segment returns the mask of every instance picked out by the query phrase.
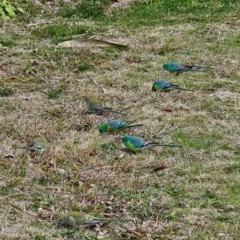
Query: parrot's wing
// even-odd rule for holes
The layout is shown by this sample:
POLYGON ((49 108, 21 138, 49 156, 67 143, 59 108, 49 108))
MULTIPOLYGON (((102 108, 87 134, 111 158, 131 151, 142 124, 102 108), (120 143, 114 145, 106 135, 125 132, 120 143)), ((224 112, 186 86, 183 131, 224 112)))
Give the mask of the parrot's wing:
POLYGON ((118 124, 118 128, 123 128, 124 126, 128 126, 136 121, 137 120, 127 121, 120 121, 119 119, 118 124))
POLYGON ((90 101, 87 102, 87 106, 89 110, 90 111, 96 111, 98 108, 98 104, 90 101))
POLYGON ((89 111, 94 111, 92 112, 97 111, 98 111, 99 107, 100 109, 101 101, 96 99, 86 97, 85 100, 89 111))
POLYGON ((32 151, 36 151, 40 154, 44 152, 45 148, 41 146, 36 144, 37 143, 33 143, 26 148, 26 149, 32 151))
POLYGON ((170 82, 167 82, 165 87, 168 88, 177 87, 179 86, 170 82))
POLYGON ((188 70, 189 70, 193 68, 193 66, 181 64, 181 69, 179 70, 185 70, 183 69, 188 70))
POLYGON ((35 138, 33 141, 35 145, 41 146, 41 147, 46 149, 48 145, 47 139, 43 136, 42 136, 35 138))
POLYGON ((36 151, 39 153, 37 154, 42 154, 45 150, 45 148, 41 146, 36 144, 37 143, 32 142, 34 143, 32 143, 26 147, 20 147, 20 149, 25 149, 31 151, 36 151))
POLYGON ((48 143, 45 137, 43 136, 42 136, 35 138, 33 141, 32 146, 35 147, 36 151, 40 154, 44 152, 48 146, 48 143))
POLYGON ((167 81, 163 80, 157 80, 159 81, 155 81, 155 83, 159 89, 163 89, 167 87, 167 81))
POLYGON ((69 226, 73 227, 77 227, 76 222, 77 221, 73 218, 75 217, 69 216, 69 226))
POLYGON ((84 225, 89 226, 93 226, 101 223, 102 221, 101 220, 97 220, 93 219, 93 220, 88 221, 83 224, 84 225))
POLYGON ((180 87, 179 86, 179 85, 171 83, 172 82, 168 82, 167 86, 166 87, 171 89, 172 87, 172 89, 180 87))
POLYGON ((131 144, 136 148, 144 147, 144 146, 148 143, 143 140, 144 139, 138 138, 132 138, 130 141, 131 144))
POLYGON ((147 148, 151 148, 159 145, 159 143, 157 142, 148 142, 144 141, 144 146, 142 147, 147 148))
POLYGON ((128 124, 127 125, 133 124, 132 123, 136 122, 136 120, 133 120, 129 121, 122 121, 122 124, 124 125, 128 124))
POLYGON ((97 107, 96 110, 98 111, 105 112, 112 111, 112 109, 108 107, 102 106, 104 107, 97 107))
POLYGON ((173 62, 175 63, 170 63, 170 67, 171 71, 178 71, 184 69, 183 65, 179 64, 181 63, 173 62))
POLYGON ((120 120, 111 120, 113 121, 109 121, 108 125, 112 128, 111 129, 115 130, 123 126, 122 123, 122 121, 120 120))

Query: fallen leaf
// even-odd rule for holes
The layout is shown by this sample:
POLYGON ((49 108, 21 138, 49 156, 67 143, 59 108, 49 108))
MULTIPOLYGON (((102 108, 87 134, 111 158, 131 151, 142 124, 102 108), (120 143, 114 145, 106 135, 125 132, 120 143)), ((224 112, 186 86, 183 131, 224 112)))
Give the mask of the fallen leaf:
POLYGON ((57 46, 62 47, 102 47, 111 46, 123 47, 127 47, 126 45, 120 44, 115 42, 103 40, 93 39, 92 38, 90 39, 72 40, 62 42, 57 45, 57 46))
POLYGON ((141 233, 136 232, 138 231, 130 230, 128 228, 127 232, 130 233, 131 237, 134 238, 138 239, 141 235, 141 233))
POLYGON ((8 154, 3 157, 7 158, 11 159, 14 158, 14 155, 8 154))
POLYGON ((95 156, 97 153, 95 149, 89 153, 89 156, 95 156))
POLYGON ((31 64, 32 66, 36 66, 40 64, 38 62, 34 60, 31 64))
POLYGON ((155 172, 157 172, 165 169, 169 167, 165 165, 161 165, 161 166, 155 168, 150 171, 155 172))
POLYGON ((168 109, 166 108, 162 110, 165 112, 170 112, 168 113, 172 112, 172 109, 168 109))

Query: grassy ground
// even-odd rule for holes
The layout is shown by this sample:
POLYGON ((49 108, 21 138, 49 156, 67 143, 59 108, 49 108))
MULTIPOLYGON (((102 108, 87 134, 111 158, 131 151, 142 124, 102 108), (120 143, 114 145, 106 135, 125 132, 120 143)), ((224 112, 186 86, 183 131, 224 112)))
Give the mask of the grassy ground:
POLYGON ((208 3, 204 1, 145 1, 134 2, 129 8, 109 9, 109 1, 84 1, 76 6, 51 2, 38 6, 22 3, 25 14, 14 19, 0 22, 0 170, 0 233, 1 239, 189 239, 239 239, 240 225, 239 181, 240 175, 240 131, 239 127, 240 47, 240 6, 238 1, 215 0, 208 3), (122 119, 129 120, 137 119, 144 127, 131 129, 129 133, 163 143, 174 143, 183 145, 182 149, 159 148, 137 154, 128 153, 121 142, 121 137, 127 132, 116 135, 100 135, 97 128, 105 121, 120 117, 115 114, 100 116, 86 113, 85 96, 100 98, 109 106, 117 110, 126 109, 128 115, 122 119), (129 218, 133 220, 127 223, 110 223, 99 228, 82 230, 68 229, 57 225, 55 220, 60 214, 70 210, 79 210, 94 215, 129 218), (82 38, 95 37, 128 45, 128 49, 112 47, 59 48, 56 44, 79 34, 82 38), (177 61, 182 63, 212 66, 212 70, 202 73, 184 73, 177 77, 163 70, 162 65, 168 61, 177 61), (166 79, 183 87, 195 90, 194 92, 176 91, 165 93, 151 91, 153 81, 160 78, 166 79), (43 134, 49 142, 49 148, 41 155, 30 153, 18 148, 28 144, 31 140, 43 134), (94 79, 101 87, 88 79, 94 79), (158 166, 165 169, 157 171, 158 166))

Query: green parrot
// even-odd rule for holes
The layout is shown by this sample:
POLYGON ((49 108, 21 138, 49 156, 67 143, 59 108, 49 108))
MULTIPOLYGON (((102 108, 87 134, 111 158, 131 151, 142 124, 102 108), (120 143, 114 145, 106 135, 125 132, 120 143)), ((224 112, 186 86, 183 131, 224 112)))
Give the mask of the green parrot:
POLYGON ((181 73, 190 71, 201 72, 206 71, 202 68, 207 68, 205 67, 191 65, 187 65, 181 64, 177 62, 172 62, 170 63, 165 63, 163 66, 164 70, 166 70, 172 73, 176 73, 176 75, 179 75, 181 73))
POLYGON ((90 98, 86 97, 85 96, 85 100, 87 104, 88 109, 90 113, 102 113, 111 112, 123 115, 125 115, 124 113, 112 110, 113 109, 103 106, 102 107, 102 102, 95 99, 90 98))
POLYGON ((31 144, 30 144, 26 147, 22 147, 19 149, 25 149, 29 151, 35 151, 39 154, 41 154, 46 150, 48 142, 47 141, 45 137, 44 136, 40 136, 40 137, 35 138, 31 144))
POLYGON ((99 127, 99 131, 101 134, 104 133, 108 132, 117 133, 121 131, 122 130, 133 127, 141 126, 144 124, 140 124, 130 125, 135 122, 135 120, 131 121, 112 120, 111 120, 106 123, 105 123, 99 127))
POLYGON ((161 90, 166 92, 167 91, 173 90, 173 89, 177 90, 192 91, 193 91, 193 90, 181 88, 179 86, 165 80, 161 79, 160 80, 156 80, 153 84, 152 89, 152 91, 156 91, 161 90))
POLYGON ((182 147, 182 146, 171 144, 161 144, 157 142, 147 142, 143 140, 143 138, 135 136, 134 136, 127 135, 122 138, 122 141, 126 147, 134 152, 136 152, 140 151, 144 149, 148 149, 152 148, 156 146, 160 146, 175 147, 182 147))
POLYGON ((131 221, 127 219, 122 219, 100 218, 96 218, 88 215, 84 213, 75 211, 71 211, 61 215, 57 220, 58 222, 64 226, 69 227, 77 227, 75 228, 84 227, 88 227, 97 225, 104 221, 131 221))

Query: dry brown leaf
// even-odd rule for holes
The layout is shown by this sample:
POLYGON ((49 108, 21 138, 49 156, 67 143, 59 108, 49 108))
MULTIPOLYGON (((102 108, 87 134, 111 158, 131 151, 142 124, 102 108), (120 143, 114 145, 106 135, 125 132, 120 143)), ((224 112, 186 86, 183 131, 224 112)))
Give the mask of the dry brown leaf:
POLYGON ((166 112, 170 113, 174 110, 170 109, 165 108, 165 109, 162 110, 165 112, 166 112))
POLYGON ((3 157, 11 159, 15 157, 15 156, 11 154, 7 154, 3 157))
POLYGON ((165 165, 160 165, 162 166, 159 166, 151 170, 153 172, 157 172, 161 170, 163 170, 169 167, 165 165))
POLYGON ((94 148, 89 154, 89 156, 93 156, 97 155, 97 152, 94 148))

